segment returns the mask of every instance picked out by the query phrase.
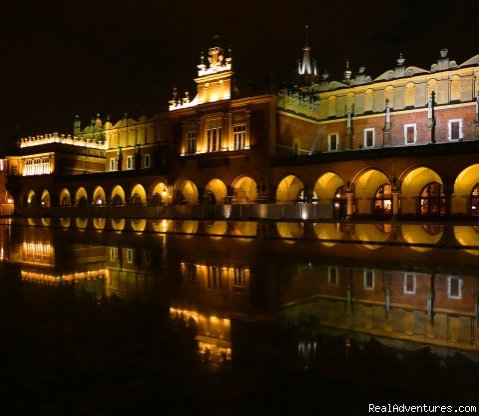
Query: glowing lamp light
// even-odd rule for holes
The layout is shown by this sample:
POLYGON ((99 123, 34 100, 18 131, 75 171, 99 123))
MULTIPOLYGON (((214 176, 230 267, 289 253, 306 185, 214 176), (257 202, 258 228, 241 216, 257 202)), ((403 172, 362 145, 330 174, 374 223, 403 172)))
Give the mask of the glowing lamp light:
POLYGON ((12 198, 8 198, 7 201, 8 204, 12 204, 13 203, 13 199, 12 198))

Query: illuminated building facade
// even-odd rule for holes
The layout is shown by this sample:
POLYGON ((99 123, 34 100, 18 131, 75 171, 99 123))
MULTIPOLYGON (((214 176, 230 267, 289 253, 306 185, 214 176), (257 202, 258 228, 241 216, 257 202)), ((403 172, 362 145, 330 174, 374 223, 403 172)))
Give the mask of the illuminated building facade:
POLYGON ((241 96, 234 83, 232 53, 216 46, 200 57, 196 81, 197 91, 193 97, 174 88, 167 112, 134 120, 126 115, 116 123, 96 117, 83 130, 79 119, 74 120, 74 136, 50 135, 20 140, 19 154, 7 156, 10 188, 18 213, 33 215, 75 216, 79 207, 83 216, 113 216, 112 207, 127 217, 167 217, 280 218, 308 219, 370 216, 390 218, 415 216, 442 217, 479 215, 479 144, 477 140, 479 125, 479 54, 459 64, 450 59, 447 49, 441 50, 439 58, 429 70, 407 65, 403 55, 398 58, 394 67, 373 79, 362 66, 355 76, 348 63, 341 82, 330 80, 327 71, 319 76, 316 62, 312 61, 310 45, 306 43, 298 69, 298 85, 272 94, 241 96))

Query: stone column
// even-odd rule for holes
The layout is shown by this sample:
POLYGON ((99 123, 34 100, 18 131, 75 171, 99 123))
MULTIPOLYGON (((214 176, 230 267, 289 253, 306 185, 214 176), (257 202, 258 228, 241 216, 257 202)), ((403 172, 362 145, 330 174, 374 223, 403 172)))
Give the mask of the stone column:
POLYGON ((392 191, 392 218, 395 219, 398 217, 399 213, 399 191, 392 191))
POLYGON ((350 219, 353 214, 353 201, 354 193, 351 191, 347 191, 346 194, 347 206, 346 215, 346 219, 350 219))

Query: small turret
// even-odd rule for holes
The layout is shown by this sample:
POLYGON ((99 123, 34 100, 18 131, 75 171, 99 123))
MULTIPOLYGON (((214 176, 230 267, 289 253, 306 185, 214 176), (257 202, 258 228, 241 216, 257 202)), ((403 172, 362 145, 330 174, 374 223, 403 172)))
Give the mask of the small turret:
POLYGON ((349 84, 351 83, 352 73, 352 72, 349 67, 349 60, 347 60, 346 63, 346 68, 344 72, 344 76, 343 81, 344 83, 349 84))

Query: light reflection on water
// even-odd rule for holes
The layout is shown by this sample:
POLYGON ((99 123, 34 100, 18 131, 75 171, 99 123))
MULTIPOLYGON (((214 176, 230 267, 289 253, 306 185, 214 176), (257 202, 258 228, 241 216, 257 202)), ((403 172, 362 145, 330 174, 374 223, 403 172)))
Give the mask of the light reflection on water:
MULTIPOLYGON (((166 321, 156 330, 168 332, 169 325, 190 336, 197 362, 213 370, 243 376, 241 370, 250 360, 258 365, 264 359, 274 368, 309 370, 317 377, 312 385, 323 383, 324 370, 336 381, 360 377, 364 367, 373 366, 379 378, 389 381, 388 365, 398 369, 406 362, 417 370, 419 378, 431 376, 430 362, 435 369, 455 368, 462 358, 470 364, 471 374, 477 374, 479 358, 479 281, 476 262, 479 251, 478 227, 410 224, 373 224, 197 221, 101 219, 78 219, 45 226, 45 221, 30 219, 27 226, 0 226, 2 257, 10 272, 2 275, 2 281, 15 281, 11 269, 19 275, 18 290, 36 294, 37 302, 51 290, 59 292, 57 299, 67 310, 75 305, 94 305, 100 315, 105 310, 115 314, 113 305, 125 304, 130 313, 141 305, 157 305, 166 321), (336 360, 337 368, 325 364, 323 360, 336 360), (343 373, 349 366, 353 372, 346 377, 343 373)), ((169 341, 187 353, 178 335, 169 341)), ((83 335, 87 340, 91 334, 80 325, 83 335)), ((427 390, 431 398, 437 393, 427 390)))

